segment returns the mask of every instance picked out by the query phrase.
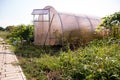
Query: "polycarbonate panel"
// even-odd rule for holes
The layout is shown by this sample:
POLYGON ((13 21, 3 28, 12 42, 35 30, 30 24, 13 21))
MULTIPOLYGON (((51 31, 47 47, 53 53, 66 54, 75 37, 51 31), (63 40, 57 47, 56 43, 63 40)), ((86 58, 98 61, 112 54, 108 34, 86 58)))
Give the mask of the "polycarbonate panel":
POLYGON ((39 16, 38 21, 43 21, 41 22, 36 22, 35 25, 35 44, 40 45, 64 45, 64 41, 66 40, 70 42, 71 44, 75 44, 80 41, 83 41, 81 42, 85 43, 93 39, 94 37, 94 32, 96 28, 99 24, 100 23, 100 19, 96 17, 83 15, 66 14, 62 13, 58 13, 53 7, 48 6, 44 8, 42 12, 41 8, 39 13, 39 9, 37 13, 37 11, 33 12, 33 14, 45 14, 49 13, 45 10, 49 10, 50 14, 46 16, 40 15, 39 16), (49 18, 50 20, 46 22, 44 21, 47 19, 49 18))
POLYGON ((45 15, 49 13, 49 10, 45 9, 34 9, 32 13, 32 15, 45 15))

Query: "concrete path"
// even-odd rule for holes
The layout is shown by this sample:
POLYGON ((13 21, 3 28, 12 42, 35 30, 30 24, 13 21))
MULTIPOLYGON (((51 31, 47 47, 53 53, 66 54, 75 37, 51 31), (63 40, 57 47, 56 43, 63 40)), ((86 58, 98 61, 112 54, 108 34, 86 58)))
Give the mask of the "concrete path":
POLYGON ((3 44, 0 44, 0 80, 26 80, 26 78, 23 73, 21 68, 18 64, 18 61, 15 54, 6 47, 10 46, 5 44, 5 43, 1 43, 3 44))

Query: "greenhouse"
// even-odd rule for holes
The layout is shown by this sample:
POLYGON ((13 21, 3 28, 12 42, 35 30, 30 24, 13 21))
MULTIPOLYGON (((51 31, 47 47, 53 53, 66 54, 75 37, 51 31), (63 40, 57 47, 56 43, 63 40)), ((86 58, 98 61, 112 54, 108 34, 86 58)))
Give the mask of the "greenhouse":
POLYGON ((63 45, 67 42, 70 42, 72 44, 76 44, 80 42, 86 43, 87 42, 95 38, 96 35, 94 33, 95 30, 100 23, 101 21, 99 17, 96 17, 84 15, 79 15, 73 14, 61 13, 57 12, 53 7, 49 6, 46 7, 42 9, 34 9, 32 13, 33 17, 34 27, 35 25, 34 32, 34 44, 37 45, 63 45))

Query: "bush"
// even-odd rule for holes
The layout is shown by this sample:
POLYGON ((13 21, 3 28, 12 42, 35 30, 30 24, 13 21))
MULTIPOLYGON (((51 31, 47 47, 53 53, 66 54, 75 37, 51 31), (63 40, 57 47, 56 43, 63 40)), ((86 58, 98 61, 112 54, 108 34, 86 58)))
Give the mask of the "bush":
POLYGON ((15 45, 19 44, 17 43, 22 43, 23 39, 24 40, 28 41, 26 42, 29 43, 29 44, 33 42, 33 37, 34 39, 33 32, 33 25, 28 25, 26 26, 22 24, 23 25, 19 25, 13 28, 11 34, 7 37, 10 38, 11 42, 15 45))
POLYGON ((68 50, 66 51, 59 50, 57 53, 60 53, 57 55, 56 56, 56 51, 50 47, 46 47, 34 46, 29 46, 19 47, 22 49, 17 49, 20 51, 15 54, 21 53, 19 52, 21 51, 23 52, 21 56, 20 57, 21 66, 22 66, 24 71, 26 75, 29 80, 35 79, 42 80, 50 79, 67 80, 119 80, 120 78, 120 65, 119 60, 120 54, 119 56, 120 50, 120 45, 116 42, 117 43, 112 43, 112 41, 108 43, 109 38, 104 40, 95 40, 91 42, 85 47, 81 47, 77 50, 73 51, 68 48, 68 50), (52 54, 52 55, 49 53, 54 53, 55 55, 52 54), (31 54, 28 53, 32 52, 31 53, 31 54))
POLYGON ((98 45, 96 45, 97 42, 100 43, 98 42, 100 41, 95 41, 95 45, 93 41, 92 43, 93 45, 89 44, 92 45, 84 48, 86 49, 79 49, 78 51, 74 52, 71 51, 67 53, 62 53, 60 57, 60 62, 61 62, 60 64, 61 68, 64 72, 64 73, 63 77, 67 80, 68 80, 68 77, 71 80, 81 80, 79 79, 83 80, 85 79, 86 80, 114 80, 112 79, 117 80, 119 80, 120 78, 120 68, 117 68, 120 66, 119 59, 120 55, 119 54, 120 50, 120 46, 118 44, 106 45, 102 46, 102 47, 98 45))

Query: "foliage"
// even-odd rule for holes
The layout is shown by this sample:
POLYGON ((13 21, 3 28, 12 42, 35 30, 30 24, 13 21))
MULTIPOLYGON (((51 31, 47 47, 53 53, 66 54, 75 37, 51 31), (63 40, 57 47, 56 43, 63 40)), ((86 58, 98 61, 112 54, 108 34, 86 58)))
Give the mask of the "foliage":
POLYGON ((118 12, 117 12, 108 16, 107 16, 103 18, 102 17, 102 22, 98 28, 101 32, 101 30, 105 31, 105 28, 110 30, 110 34, 108 34, 112 37, 116 38, 120 37, 120 11, 118 12))
POLYGON ((0 31, 4 31, 4 28, 2 27, 0 27, 0 31))
MULTIPOLYGON (((29 44, 30 43, 33 41, 33 26, 32 25, 28 25, 26 26, 22 24, 23 25, 19 25, 13 28, 12 27, 12 31, 10 35, 9 36, 9 37, 11 41, 11 42, 15 43, 20 42, 22 42, 22 40, 26 40, 29 44)), ((10 27, 10 29, 11 29, 11 28, 10 27)))
POLYGON ((0 37, 4 39, 7 39, 7 37, 10 33, 6 31, 0 31, 0 37))
POLYGON ((15 26, 8 26, 4 29, 7 31, 12 32, 14 30, 15 26))
MULTIPOLYGON (((119 13, 115 13, 109 17, 109 15, 103 22, 100 27, 103 27, 102 31, 106 26, 106 29, 110 29, 111 35, 101 40, 97 40, 97 39, 90 42, 86 46, 82 47, 79 47, 79 49, 72 51, 69 46, 69 44, 64 48, 66 49, 65 51, 60 48, 56 47, 46 46, 40 46, 30 45, 22 46, 20 45, 16 47, 15 52, 15 53, 18 57, 20 61, 20 65, 21 65, 26 76, 28 80, 120 80, 120 45, 119 28, 119 13)), ((21 40, 25 39, 29 41, 29 35, 28 33, 32 30, 27 30, 28 28, 23 25, 19 25, 21 26, 16 27, 12 34, 12 39, 15 38, 17 38, 14 40, 21 40)))
POLYGON ((48 54, 52 56, 53 55, 59 56, 58 55, 60 54, 61 48, 62 47, 56 46, 51 47, 53 46, 49 47, 51 46, 37 46, 30 44, 32 45, 26 45, 24 46, 20 45, 16 47, 15 52, 17 56, 27 58, 39 58, 44 54, 48 54))
POLYGON ((63 77, 64 77, 68 80, 68 77, 71 80, 80 80, 78 79, 85 80, 83 79, 88 80, 110 80, 114 79, 115 80, 119 80, 120 74, 119 75, 120 70, 119 70, 118 66, 120 66, 119 59, 120 46, 118 44, 114 44, 108 45, 108 42, 107 45, 105 40, 105 42, 103 41, 96 40, 92 42, 91 42, 88 46, 83 49, 84 48, 79 49, 79 50, 74 52, 70 51, 67 53, 63 53, 60 59, 61 61, 60 60, 61 64, 61 67, 64 71, 65 72, 63 77))
POLYGON ((21 65, 28 79, 31 80, 35 79, 36 80, 47 80, 51 79, 56 80, 119 80, 120 78, 120 62, 119 64, 120 59, 119 56, 120 58, 119 52, 120 54, 120 39, 116 40, 115 38, 115 40, 111 38, 107 38, 103 40, 97 40, 92 41, 86 46, 84 48, 82 47, 74 51, 70 50, 70 48, 69 47, 65 48, 68 49, 66 53, 66 51, 62 51, 61 49, 57 50, 55 48, 51 47, 35 46, 31 45, 23 47, 19 47, 19 49, 16 49, 16 53, 18 56, 20 61, 20 65, 21 65), (53 53, 52 55, 50 54, 53 53), (20 54, 21 52, 21 56, 20 54), (59 55, 56 55, 57 54, 59 55))
POLYGON ((108 16, 104 17, 102 22, 101 26, 103 26, 109 29, 114 25, 113 22, 117 20, 118 21, 120 22, 120 11, 118 12, 117 12, 108 16))

